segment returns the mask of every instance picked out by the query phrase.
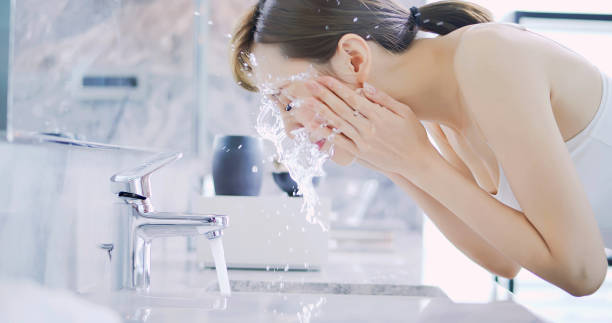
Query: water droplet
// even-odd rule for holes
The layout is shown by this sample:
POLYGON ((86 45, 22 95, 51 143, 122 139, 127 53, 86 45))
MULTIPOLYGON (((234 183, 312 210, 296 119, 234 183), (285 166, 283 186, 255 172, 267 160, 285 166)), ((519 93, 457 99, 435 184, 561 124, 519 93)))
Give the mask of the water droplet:
POLYGON ((330 28, 329 25, 325 25, 324 29, 327 31, 329 31, 330 28))
POLYGON ((232 38, 232 34, 228 33, 226 36, 226 37, 231 39, 232 38))
POLYGON ((194 11, 194 15, 196 16, 200 16, 200 12, 196 11, 194 11))
POLYGON ((253 166, 251 170, 253 173, 257 173, 258 171, 258 167, 257 166, 253 166))
POLYGON ((241 149, 242 148, 242 144, 240 144, 237 148, 237 149, 241 149))
POLYGON ((430 21, 430 19, 425 19, 424 18, 423 23, 429 23, 430 21))
POLYGON ((375 25, 374 28, 374 29, 378 29, 379 27, 379 25, 375 25))
POLYGON ((436 23, 437 26, 441 26, 445 23, 442 21, 440 21, 436 23))
POLYGON ((353 19, 353 23, 356 23, 358 21, 358 17, 354 17, 353 19))
POLYGON ((258 64, 257 65, 257 60, 254 54, 252 53, 248 54, 249 60, 253 66, 257 66, 258 64))
POLYGON ((366 36, 366 39, 370 39, 371 37, 370 33, 369 35, 368 33, 366 36))

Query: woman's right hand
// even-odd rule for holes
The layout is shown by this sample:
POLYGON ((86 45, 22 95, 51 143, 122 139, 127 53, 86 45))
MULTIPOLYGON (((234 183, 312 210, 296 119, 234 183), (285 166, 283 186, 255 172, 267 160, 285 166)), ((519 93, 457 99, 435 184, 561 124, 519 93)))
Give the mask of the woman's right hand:
MULTIPOLYGON (((270 95, 270 99, 275 103, 280 112, 287 136, 294 138, 292 131, 302 128, 306 128, 311 142, 315 144, 321 140, 329 137, 333 133, 333 129, 325 124, 323 119, 318 116, 311 104, 307 104, 301 105, 300 102, 306 102, 323 104, 313 97, 305 86, 305 81, 294 81, 279 87, 279 92, 275 95, 270 95)), ((336 164, 343 166, 349 165, 355 160, 355 156, 348 151, 334 145, 331 158, 336 164)), ((328 151, 332 148, 330 142, 324 141, 320 149, 323 151, 328 151)))

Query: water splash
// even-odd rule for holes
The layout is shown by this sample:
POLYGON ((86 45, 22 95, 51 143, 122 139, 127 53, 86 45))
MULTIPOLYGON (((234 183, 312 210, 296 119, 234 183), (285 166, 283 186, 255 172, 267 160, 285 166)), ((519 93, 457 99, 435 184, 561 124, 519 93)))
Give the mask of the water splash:
MULTIPOLYGON (((306 219, 311 223, 319 224, 324 231, 328 230, 316 214, 316 208, 320 203, 319 199, 313 184, 313 177, 324 176, 323 164, 333 155, 333 145, 327 152, 320 150, 318 146, 310 141, 307 129, 301 127, 291 132, 293 138, 287 136, 282 119, 280 110, 270 98, 270 94, 278 93, 271 84, 267 83, 259 86, 262 92, 260 110, 257 120, 256 129, 260 136, 270 141, 275 145, 278 161, 287 167, 291 178, 298 184, 298 194, 303 195, 304 201, 301 212, 306 212, 306 219)), ((306 72, 290 76, 287 80, 294 81, 312 79, 318 74, 312 65, 306 72)), ((290 106, 300 109, 300 100, 294 100, 290 106)), ((337 130, 326 140, 332 143, 337 130)))
POLYGON ((297 313, 298 322, 303 323, 310 323, 311 319, 320 315, 322 307, 327 301, 327 297, 320 297, 316 303, 307 304, 302 306, 302 311, 297 313))

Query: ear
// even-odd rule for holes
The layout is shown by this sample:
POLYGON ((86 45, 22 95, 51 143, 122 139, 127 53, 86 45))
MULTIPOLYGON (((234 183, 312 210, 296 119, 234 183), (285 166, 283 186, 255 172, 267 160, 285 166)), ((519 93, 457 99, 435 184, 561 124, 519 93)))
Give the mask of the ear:
POLYGON ((342 81, 355 86, 355 88, 360 88, 368 78, 370 71, 372 55, 369 45, 360 35, 348 33, 342 36, 338 43, 337 49, 334 55, 330 60, 331 69, 335 76, 342 81))

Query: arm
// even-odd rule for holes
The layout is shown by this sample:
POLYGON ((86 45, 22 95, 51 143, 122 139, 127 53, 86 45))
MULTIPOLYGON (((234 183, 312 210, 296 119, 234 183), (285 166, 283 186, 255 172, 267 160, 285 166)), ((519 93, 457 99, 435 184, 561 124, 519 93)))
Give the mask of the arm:
POLYGON ((524 212, 518 211, 499 202, 437 156, 431 156, 416 166, 405 169, 402 175, 436 199, 498 250, 544 279, 577 296, 590 294, 597 290, 603 281, 607 267, 603 243, 590 205, 551 112, 548 84, 540 65, 534 63, 519 46, 505 45, 508 41, 496 39, 496 35, 482 35, 471 39, 465 38, 456 55, 456 74, 470 112, 497 156, 508 177, 511 187, 524 212))
POLYGON ((502 277, 511 278, 515 277, 521 267, 515 262, 501 253, 463 222, 447 208, 427 193, 399 174, 386 172, 362 160, 358 162, 367 167, 380 172, 384 174, 409 195, 432 221, 448 240, 472 260, 492 273, 502 277))
POLYGON ((447 208, 430 195, 415 185, 405 178, 397 174, 388 174, 387 176, 397 185, 403 189, 413 199, 444 235, 451 242, 468 257, 478 264, 496 275, 508 278, 514 278, 520 269, 519 265, 511 259, 505 256, 467 225, 447 208))
MULTIPOLYGON (((385 174, 397 185, 403 189, 419 206, 445 236, 450 241, 469 258, 494 274, 508 278, 514 278, 520 269, 518 264, 501 253, 475 232, 442 204, 405 178, 399 174, 385 174)), ((469 180, 475 181, 471 172, 461 159, 455 152, 450 145, 439 125, 428 122, 423 122, 425 128, 441 154, 448 163, 469 180)))
POLYGON ((429 136, 433 141, 438 150, 445 160, 460 172, 469 178, 474 178, 472 173, 455 151, 451 146, 445 134, 442 130, 439 124, 427 121, 422 121, 422 123, 427 132, 429 136))

